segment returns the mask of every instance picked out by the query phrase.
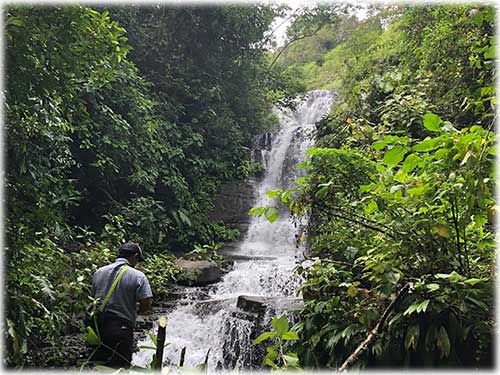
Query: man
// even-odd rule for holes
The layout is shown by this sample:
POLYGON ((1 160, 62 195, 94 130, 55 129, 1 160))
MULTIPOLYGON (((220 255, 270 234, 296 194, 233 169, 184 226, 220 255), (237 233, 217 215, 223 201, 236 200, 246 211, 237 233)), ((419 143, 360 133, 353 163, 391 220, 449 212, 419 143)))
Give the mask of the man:
POLYGON ((92 359, 98 361, 106 361, 106 366, 120 368, 130 367, 133 348, 133 329, 135 325, 137 314, 146 314, 150 312, 151 306, 152 292, 145 274, 133 268, 144 259, 141 248, 135 243, 125 243, 120 247, 118 256, 115 262, 97 270, 93 277, 92 290, 92 297, 103 301, 111 286, 122 268, 126 265, 130 266, 124 272, 105 306, 105 309, 99 324, 99 332, 103 343, 96 352, 92 359))

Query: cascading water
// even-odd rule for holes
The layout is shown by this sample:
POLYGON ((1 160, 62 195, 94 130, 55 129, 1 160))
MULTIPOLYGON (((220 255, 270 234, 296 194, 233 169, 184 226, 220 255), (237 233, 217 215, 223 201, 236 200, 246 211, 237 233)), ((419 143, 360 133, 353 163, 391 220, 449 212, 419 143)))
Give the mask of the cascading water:
MULTIPOLYGON (((168 323, 166 340, 169 344, 164 350, 164 364, 178 364, 182 348, 186 347, 185 367, 191 368, 204 362, 208 350, 210 349, 208 365, 210 370, 219 369, 250 368, 255 365, 256 355, 250 340, 256 328, 255 322, 244 317, 236 306, 238 295, 269 297, 277 301, 293 295, 298 283, 292 276, 294 266, 303 249, 296 246, 297 224, 292 222, 287 212, 281 212, 279 218, 272 224, 263 218, 252 218, 246 237, 233 253, 244 255, 244 260, 235 259, 232 270, 224 276, 223 280, 208 290, 208 298, 203 299, 195 297, 204 293, 200 288, 193 288, 189 298, 179 301, 177 307, 167 315, 168 323)), ((332 92, 322 90, 310 91, 305 101, 298 105, 296 111, 284 110, 277 112, 282 126, 281 131, 272 138, 271 147, 264 147, 260 158, 265 162, 266 170, 264 178, 256 188, 258 198, 254 205, 258 207, 272 205, 276 203, 266 195, 266 191, 289 188, 300 172, 294 167, 305 159, 305 151, 313 145, 312 135, 315 125, 328 111, 334 99, 332 92)), ((152 360, 153 350, 143 350, 133 355, 133 364, 145 367, 152 360)), ((149 339, 145 339, 138 345, 151 345, 149 339)), ((270 137, 266 135, 265 143, 269 145, 270 137)))

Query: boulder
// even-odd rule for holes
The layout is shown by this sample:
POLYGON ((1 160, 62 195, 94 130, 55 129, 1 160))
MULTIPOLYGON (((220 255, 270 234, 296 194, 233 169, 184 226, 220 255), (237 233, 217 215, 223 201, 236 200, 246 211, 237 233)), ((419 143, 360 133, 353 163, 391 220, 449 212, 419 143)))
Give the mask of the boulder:
POLYGON ((265 313, 266 309, 269 309, 273 311, 286 311, 290 312, 299 311, 305 307, 302 298, 290 297, 269 297, 257 296, 239 295, 237 303, 237 307, 246 312, 261 314, 265 313))
POLYGON ((196 286, 204 286, 210 284, 216 283, 220 281, 223 273, 221 269, 215 262, 209 261, 188 260, 183 258, 180 258, 175 261, 176 266, 180 268, 189 276, 189 280, 180 280, 179 284, 183 285, 196 286))
POLYGON ((266 310, 266 306, 269 304, 268 298, 264 297, 240 295, 237 301, 237 307, 244 311, 259 314, 264 314, 266 310))

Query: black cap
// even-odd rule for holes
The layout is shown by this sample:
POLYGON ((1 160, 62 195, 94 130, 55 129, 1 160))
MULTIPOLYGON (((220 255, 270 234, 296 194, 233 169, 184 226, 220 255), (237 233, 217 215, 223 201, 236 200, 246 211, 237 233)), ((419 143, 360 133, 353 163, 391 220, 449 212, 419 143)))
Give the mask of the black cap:
POLYGON ((137 243, 133 243, 129 242, 122 245, 119 249, 119 255, 122 255, 127 257, 134 254, 137 254, 138 256, 139 261, 144 261, 145 259, 143 255, 142 251, 140 247, 137 243))

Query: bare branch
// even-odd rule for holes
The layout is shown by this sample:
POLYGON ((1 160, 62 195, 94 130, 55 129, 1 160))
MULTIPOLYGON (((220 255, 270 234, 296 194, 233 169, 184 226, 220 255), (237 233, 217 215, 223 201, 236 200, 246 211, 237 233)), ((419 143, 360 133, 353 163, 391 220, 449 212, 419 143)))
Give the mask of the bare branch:
POLYGON ((272 68, 277 60, 282 54, 285 50, 287 50, 289 46, 295 42, 315 35, 315 34, 325 25, 321 24, 311 33, 302 35, 294 38, 286 43, 285 45, 278 53, 275 57, 270 65, 270 69, 272 68))
POLYGON ((275 32, 284 24, 293 18, 299 10, 299 8, 296 9, 296 10, 275 28, 263 39, 259 45, 259 49, 263 47, 270 39, 275 32))
POLYGON ((412 283, 408 283, 400 290, 398 294, 385 310, 382 316, 373 329, 372 329, 367 337, 356 349, 347 359, 341 366, 337 371, 346 371, 348 367, 352 366, 354 363, 358 361, 360 357, 366 350, 370 348, 373 343, 376 339, 379 331, 391 313, 394 306, 411 287, 413 286, 412 283))

